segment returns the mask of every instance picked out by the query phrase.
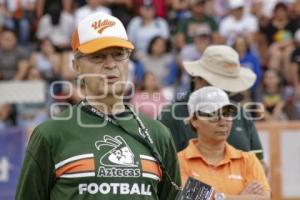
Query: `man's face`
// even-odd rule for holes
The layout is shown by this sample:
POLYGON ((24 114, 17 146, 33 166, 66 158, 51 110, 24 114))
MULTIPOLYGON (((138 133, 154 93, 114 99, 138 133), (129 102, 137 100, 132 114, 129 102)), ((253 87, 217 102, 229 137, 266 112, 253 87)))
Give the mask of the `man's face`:
POLYGON ((79 73, 80 77, 84 80, 86 92, 87 96, 92 96, 100 98, 104 98, 108 95, 114 95, 117 97, 122 97, 125 91, 125 87, 128 76, 128 69, 129 57, 130 53, 127 49, 116 47, 104 49, 92 54, 87 55, 77 54, 75 55, 74 66, 75 70, 79 73))

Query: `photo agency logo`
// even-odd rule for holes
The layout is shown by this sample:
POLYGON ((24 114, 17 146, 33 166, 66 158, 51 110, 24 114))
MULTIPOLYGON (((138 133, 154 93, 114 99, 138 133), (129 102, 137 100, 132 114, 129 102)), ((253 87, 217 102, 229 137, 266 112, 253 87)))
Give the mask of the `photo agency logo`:
MULTIPOLYGON (((187 116, 183 116, 183 114, 177 110, 188 109, 187 102, 169 102, 158 104, 155 102, 147 101, 147 99, 154 99, 155 101, 159 101, 163 98, 161 93, 156 93, 155 96, 151 95, 146 92, 142 93, 143 101, 138 104, 133 105, 127 102, 134 97, 136 89, 135 85, 131 82, 116 81, 114 84, 108 84, 105 76, 97 74, 87 74, 78 76, 75 84, 68 81, 55 81, 50 86, 50 92, 51 98, 55 101, 50 106, 50 117, 55 120, 70 120, 74 114, 72 109, 73 105, 67 101, 75 94, 81 99, 88 98, 98 103, 92 103, 93 108, 101 106, 103 112, 108 110, 107 104, 97 102, 97 101, 105 98, 110 95, 117 99, 126 99, 125 105, 132 107, 136 113, 140 113, 146 107, 154 111, 154 113, 160 113, 156 119, 160 120, 164 112, 170 113, 171 116, 176 120, 185 120, 187 116), (101 84, 97 85, 99 92, 95 95, 86 96, 84 93, 84 83, 86 78, 95 78, 100 80, 101 84), (120 86, 130 89, 123 94, 125 95, 116 92, 120 86), (66 109, 70 110, 67 116, 60 115, 61 112, 66 109)), ((234 104, 236 107, 236 113, 231 117, 234 119, 240 119, 244 118, 248 120, 252 120, 257 121, 263 119, 265 108, 263 104, 258 102, 248 102, 243 104, 239 103, 234 104)), ((81 112, 76 112, 77 113, 76 117, 79 125, 83 127, 102 127, 106 125, 108 121, 104 120, 103 123, 91 124, 87 124, 83 122, 82 117, 81 112)), ((133 118, 128 115, 129 118, 124 117, 120 120, 129 120, 133 118)), ((77 108, 79 111, 83 105, 79 104, 77 108)), ((117 107, 121 105, 113 105, 117 107)), ((119 120, 118 116, 115 117, 119 120)))

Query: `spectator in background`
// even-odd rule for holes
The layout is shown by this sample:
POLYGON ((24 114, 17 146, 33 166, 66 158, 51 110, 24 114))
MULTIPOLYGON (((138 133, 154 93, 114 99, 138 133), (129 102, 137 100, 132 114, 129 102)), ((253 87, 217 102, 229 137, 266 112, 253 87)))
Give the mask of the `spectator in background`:
POLYGON ((212 32, 212 37, 214 42, 215 37, 216 39, 218 29, 218 25, 212 16, 206 15, 205 10, 205 6, 206 0, 190 0, 190 5, 191 13, 192 15, 188 18, 180 22, 179 22, 176 36, 176 40, 175 45, 180 49, 184 47, 184 45, 193 43, 193 38, 195 34, 196 31, 201 27, 209 27, 212 32))
POLYGON ((269 60, 268 67, 276 70, 283 75, 285 81, 290 82, 289 65, 290 57, 293 47, 293 35, 297 28, 297 27, 293 22, 289 20, 289 13, 288 8, 285 4, 280 2, 281 3, 277 3, 274 9, 272 18, 269 23, 265 28, 263 32, 268 42, 269 48, 268 53, 269 51, 269 60))
POLYGON ((169 22, 170 32, 172 36, 176 34, 177 28, 178 23, 183 20, 190 17, 189 2, 189 0, 171 0, 170 3, 170 7, 168 19, 169 22))
POLYGON ((65 50, 69 48, 70 48, 69 42, 72 35, 72 31, 74 30, 75 26, 74 19, 73 15, 68 12, 65 11, 60 9, 61 8, 55 5, 51 5, 53 6, 49 9, 49 13, 43 16, 40 21, 38 25, 37 34, 36 32, 37 37, 39 40, 43 40, 48 38, 57 49, 58 50, 65 50))
POLYGON ((6 29, 1 32, 3 33, 0 33, 0 79, 9 80, 13 79, 18 80, 22 80, 26 78, 28 72, 29 66, 28 58, 28 54, 23 48, 19 47, 17 43, 17 39, 15 33, 11 30, 6 29))
POLYGON ((135 15, 134 4, 134 0, 118 0, 116 1, 106 0, 107 4, 111 11, 113 16, 114 16, 121 20, 122 23, 124 24, 125 28, 127 27, 130 21, 135 15))
POLYGON ((294 0, 290 6, 290 18, 292 21, 296 21, 293 23, 297 24, 297 28, 300 28, 300 0, 294 0))
POLYGON ((145 115, 154 119, 156 119, 158 115, 162 109, 168 102, 163 93, 161 89, 158 81, 156 77, 153 73, 147 71, 144 77, 144 80, 141 86, 136 92, 132 100, 131 99, 131 104, 133 104, 137 111, 140 112, 144 113, 145 115))
POLYGON ((224 18, 220 21, 220 28, 219 30, 221 35, 225 38, 226 42, 228 45, 232 45, 234 41, 237 36, 242 34, 246 36, 251 44, 254 42, 254 35, 258 30, 259 29, 258 24, 256 17, 251 14, 246 14, 244 10, 245 2, 245 0, 229 0, 229 15, 224 18))
POLYGON ((174 56, 170 53, 171 48, 169 40, 168 40, 161 36, 155 36, 150 40, 149 45, 147 51, 147 53, 139 52, 137 54, 137 59, 140 60, 140 61, 143 66, 145 71, 148 71, 152 73, 156 78, 161 86, 164 87, 170 86, 175 84, 178 70, 176 65, 174 56))
POLYGON ((167 39, 168 38, 170 34, 169 32, 169 28, 166 20, 162 18, 156 16, 155 10, 153 6, 154 6, 152 0, 143 0, 143 3, 140 8, 140 15, 133 18, 128 25, 127 29, 128 31, 128 35, 129 39, 133 42, 136 48, 135 50, 137 54, 144 53, 146 53, 150 41, 153 37, 158 35, 167 39))
POLYGON ((178 153, 182 183, 184 184, 189 176, 199 180, 213 187, 215 191, 213 200, 233 200, 238 199, 243 200, 270 200, 271 196, 270 187, 261 165, 255 155, 251 153, 241 151, 228 144, 227 140, 231 130, 233 117, 236 117, 237 107, 231 104, 227 95, 224 91, 218 88, 209 86, 211 87, 204 87, 192 93, 188 101, 189 111, 189 118, 186 120, 194 131, 197 133, 197 138, 190 140, 188 147, 182 151, 178 153))
MULTIPOLYGON (((111 14, 111 10, 107 7, 103 5, 104 3, 104 1, 102 0, 86 0, 86 2, 87 4, 77 9, 75 13, 75 21, 76 25, 84 18, 89 15, 97 12, 101 12, 107 14, 111 14)), ((73 29, 72 30, 73 32, 73 29)))
POLYGON ((278 121, 286 119, 286 116, 284 112, 284 107, 285 105, 283 97, 283 91, 281 87, 280 78, 276 70, 272 69, 268 69, 264 74, 263 78, 263 82, 261 95, 260 100, 264 106, 263 120, 268 121, 278 121))
POLYGON ((30 60, 30 65, 35 68, 37 69, 37 70, 40 74, 42 78, 50 83, 55 80, 59 79, 61 75, 61 59, 60 55, 56 52, 54 47, 50 40, 46 39, 40 41, 39 47, 38 51, 32 53, 30 60))
MULTIPOLYGON (((46 102, 36 103, 20 103, 16 105, 17 119, 17 126, 21 128, 26 131, 27 138, 30 138, 31 134, 33 130, 36 126, 44 121, 49 118, 48 114, 47 105, 51 102, 51 98, 46 98, 46 102)), ((44 81, 44 79, 39 70, 35 67, 30 67, 27 77, 27 80, 32 81, 44 81)), ((45 96, 49 97, 49 89, 48 84, 45 84, 45 96)))
POLYGON ((15 116, 16 118, 14 111, 14 107, 11 105, 7 103, 0 103, 0 131, 2 131, 9 127, 11 127, 15 125, 15 116))
MULTIPOLYGON (((151 0, 153 4, 154 9, 157 17, 165 18, 169 17, 168 16, 167 4, 169 3, 168 0, 151 0)), ((133 2, 132 2, 135 6, 137 15, 141 14, 140 13, 140 8, 144 3, 145 0, 133 0, 133 2)))
POLYGON ((36 6, 36 0, 1 0, 2 13, 4 14, 5 18, 4 23, 6 28, 13 30, 14 30, 17 36, 18 42, 20 45, 25 46, 28 44, 30 38, 32 25, 34 22, 34 13, 36 6))
POLYGON ((62 1, 65 1, 63 0, 37 0, 37 18, 39 19, 45 14, 49 12, 49 8, 53 7, 51 6, 56 6, 61 7, 62 5, 62 1))
POLYGON ((210 45, 212 41, 211 40, 211 29, 207 26, 201 26, 203 27, 199 27, 194 33, 193 38, 193 43, 185 45, 181 50, 180 53, 180 61, 192 61, 200 59, 201 56, 204 51, 208 45, 210 45))
POLYGON ((180 81, 179 79, 180 85, 176 91, 176 97, 177 95, 178 94, 185 93, 190 89, 190 85, 191 79, 184 69, 181 63, 184 61, 194 61, 200 59, 201 56, 205 49, 210 45, 212 41, 211 32, 210 28, 207 26, 200 26, 195 32, 194 38, 194 42, 190 44, 186 44, 181 50, 179 56, 179 63, 178 61, 181 70, 180 77, 180 81))
POLYGON ((296 32, 294 36, 294 38, 295 48, 291 55, 290 60, 291 64, 290 66, 292 81, 294 90, 294 94, 295 98, 294 99, 294 103, 296 107, 296 113, 294 113, 294 118, 300 119, 300 78, 300 27, 296 32))
POLYGON ((247 38, 241 35, 236 37, 234 42, 233 47, 236 50, 239 55, 240 62, 242 67, 248 68, 253 71, 256 75, 257 78, 254 84, 251 88, 251 93, 249 97, 250 99, 248 100, 253 101, 257 101, 257 90, 261 82, 262 76, 262 71, 260 63, 258 56, 254 52, 249 43, 247 40, 247 38))

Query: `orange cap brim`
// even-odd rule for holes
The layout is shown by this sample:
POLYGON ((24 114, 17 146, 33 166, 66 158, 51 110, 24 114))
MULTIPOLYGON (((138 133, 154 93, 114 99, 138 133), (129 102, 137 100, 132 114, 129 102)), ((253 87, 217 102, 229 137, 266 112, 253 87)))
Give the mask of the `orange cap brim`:
POLYGON ((112 37, 104 37, 106 38, 97 39, 87 42, 78 46, 78 50, 82 53, 85 54, 90 54, 106 48, 113 47, 121 47, 129 49, 134 49, 134 46, 130 41, 123 39, 112 37))

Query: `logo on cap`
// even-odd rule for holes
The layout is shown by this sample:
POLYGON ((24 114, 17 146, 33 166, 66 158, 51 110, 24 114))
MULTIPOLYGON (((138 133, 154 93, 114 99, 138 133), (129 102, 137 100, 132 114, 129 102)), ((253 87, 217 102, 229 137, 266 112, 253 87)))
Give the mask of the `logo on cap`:
POLYGON ((93 29, 97 31, 97 32, 101 34, 105 29, 113 26, 117 23, 116 22, 105 19, 106 20, 102 20, 94 21, 92 25, 91 25, 93 29))

